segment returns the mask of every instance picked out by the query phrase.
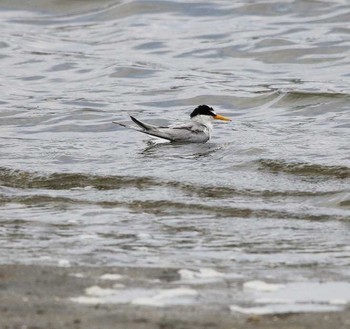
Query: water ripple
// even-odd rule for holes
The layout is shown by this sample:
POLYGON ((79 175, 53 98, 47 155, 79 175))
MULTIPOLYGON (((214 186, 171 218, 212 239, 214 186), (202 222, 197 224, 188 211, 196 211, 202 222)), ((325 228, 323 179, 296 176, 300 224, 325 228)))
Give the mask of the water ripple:
POLYGON ((59 259, 74 264, 185 268, 207 267, 252 279, 301 280, 326 281, 332 278, 340 282, 350 278, 348 238, 350 202, 349 85, 350 55, 349 29, 350 7, 346 1, 212 1, 110 1, 13 1, 0 4, 0 27, 3 35, 0 44, 1 71, 0 148, 0 263, 57 264, 59 259), (201 103, 211 105, 219 112, 234 119, 230 124, 215 124, 212 141, 202 145, 176 145, 151 143, 148 137, 112 124, 113 120, 129 122, 129 114, 151 123, 163 125, 188 119, 193 108, 201 103))

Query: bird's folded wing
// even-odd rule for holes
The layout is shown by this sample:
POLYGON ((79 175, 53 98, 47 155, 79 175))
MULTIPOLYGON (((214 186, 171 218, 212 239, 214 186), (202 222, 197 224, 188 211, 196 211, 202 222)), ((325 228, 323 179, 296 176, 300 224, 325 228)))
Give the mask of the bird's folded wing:
POLYGON ((174 126, 170 126, 169 128, 165 128, 159 129, 161 131, 169 137, 169 139, 175 142, 201 142, 208 139, 208 135, 205 132, 205 127, 197 124, 189 123, 187 124, 178 125, 174 126))
POLYGON ((178 125, 170 126, 169 128, 181 131, 187 131, 193 133, 203 133, 203 131, 205 128, 205 127, 199 124, 195 124, 191 122, 189 123, 187 123, 178 125))

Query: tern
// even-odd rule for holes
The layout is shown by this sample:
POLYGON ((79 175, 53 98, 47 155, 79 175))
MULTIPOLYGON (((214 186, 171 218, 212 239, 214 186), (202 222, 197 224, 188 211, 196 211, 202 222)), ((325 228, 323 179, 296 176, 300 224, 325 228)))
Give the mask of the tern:
POLYGON ((191 120, 187 123, 168 126, 166 127, 153 125, 142 122, 131 116, 132 121, 137 124, 137 127, 114 121, 112 123, 128 128, 153 136, 165 139, 171 142, 184 143, 205 143, 210 139, 213 127, 211 122, 215 119, 217 120, 230 121, 232 120, 230 118, 217 114, 216 113, 213 108, 206 105, 201 105, 196 108, 193 111, 190 115, 191 120))

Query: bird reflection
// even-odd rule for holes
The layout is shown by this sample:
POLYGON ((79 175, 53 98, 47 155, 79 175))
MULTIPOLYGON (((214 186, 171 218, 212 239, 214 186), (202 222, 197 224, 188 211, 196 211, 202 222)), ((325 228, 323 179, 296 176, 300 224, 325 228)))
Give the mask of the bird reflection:
POLYGON ((147 140, 147 146, 139 153, 146 157, 168 157, 175 158, 194 159, 208 156, 223 148, 223 146, 219 144, 213 143, 200 144, 178 143, 160 142, 153 140, 147 140))

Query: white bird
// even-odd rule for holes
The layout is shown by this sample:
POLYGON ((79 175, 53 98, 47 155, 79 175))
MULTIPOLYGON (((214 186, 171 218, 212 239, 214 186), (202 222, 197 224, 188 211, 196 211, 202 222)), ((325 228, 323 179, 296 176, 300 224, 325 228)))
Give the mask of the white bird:
POLYGON ((139 126, 137 127, 128 125, 118 122, 113 121, 113 123, 150 135, 168 140, 172 142, 193 143, 205 143, 210 139, 213 127, 211 122, 214 119, 226 121, 231 121, 231 119, 217 114, 215 113, 214 109, 206 105, 200 105, 190 115, 191 120, 187 123, 165 127, 152 125, 142 122, 130 115, 131 120, 139 126))

